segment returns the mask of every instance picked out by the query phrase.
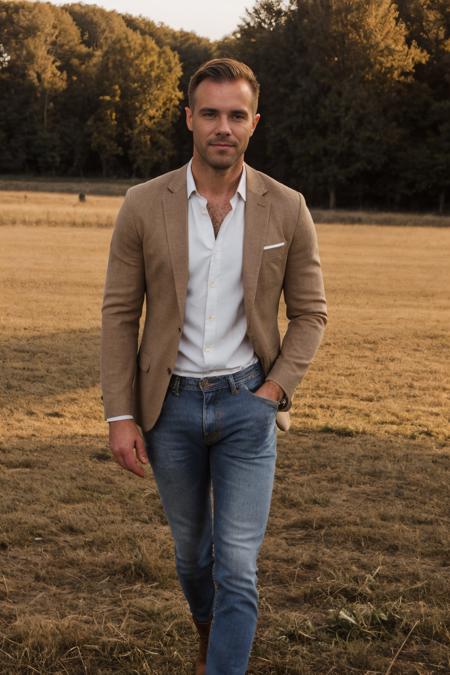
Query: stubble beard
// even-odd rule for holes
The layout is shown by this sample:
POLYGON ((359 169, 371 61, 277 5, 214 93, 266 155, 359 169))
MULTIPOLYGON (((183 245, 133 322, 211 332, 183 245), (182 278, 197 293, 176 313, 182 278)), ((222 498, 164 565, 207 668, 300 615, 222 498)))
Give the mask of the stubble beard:
POLYGON ((224 152, 223 156, 219 156, 211 157, 207 151, 207 149, 203 151, 197 148, 197 150, 204 163, 214 170, 219 172, 228 170, 240 162, 242 159, 246 148, 240 148, 237 153, 231 156, 227 156, 224 152))

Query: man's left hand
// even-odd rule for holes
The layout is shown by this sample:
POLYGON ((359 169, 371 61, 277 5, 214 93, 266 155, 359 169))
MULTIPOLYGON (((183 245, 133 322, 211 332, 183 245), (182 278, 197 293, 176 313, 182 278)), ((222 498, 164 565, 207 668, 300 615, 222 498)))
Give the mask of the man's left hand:
POLYGON ((284 392, 282 388, 276 383, 269 380, 264 382, 262 386, 257 390, 253 393, 264 398, 270 399, 277 402, 280 402, 284 396, 284 392))

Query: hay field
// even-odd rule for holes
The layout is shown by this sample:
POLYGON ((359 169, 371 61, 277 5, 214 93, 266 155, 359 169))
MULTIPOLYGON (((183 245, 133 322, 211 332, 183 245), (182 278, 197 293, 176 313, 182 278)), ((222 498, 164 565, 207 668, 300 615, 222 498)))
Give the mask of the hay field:
POLYGON ((80 202, 78 195, 68 192, 60 193, 23 191, 5 190, 0 192, 0 226, 9 225, 37 226, 92 227, 113 227, 115 214, 123 200, 122 196, 87 195, 85 203, 80 202))
MULTIPOLYGON (((260 618, 248 674, 444 674, 450 671, 448 370, 450 310, 448 260, 450 229, 325 224, 318 227, 330 312, 329 326, 320 353, 296 397, 292 433, 279 436, 277 474, 268 532, 259 558, 260 618)), ((53 225, 29 220, 20 192, 8 204, 0 192, 0 355, 1 359, 0 526, 0 673, 4 674, 32 673, 188 675, 192 670, 196 642, 185 602, 176 581, 172 545, 150 469, 144 481, 124 472, 110 459, 100 400, 98 365, 100 310, 104 274, 115 201, 69 207, 57 194, 42 207, 53 225)))

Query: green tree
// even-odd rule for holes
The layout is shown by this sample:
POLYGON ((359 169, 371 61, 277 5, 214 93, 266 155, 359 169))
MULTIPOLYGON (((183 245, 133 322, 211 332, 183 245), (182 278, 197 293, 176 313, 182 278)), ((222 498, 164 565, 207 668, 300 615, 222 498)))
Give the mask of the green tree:
POLYGON ((112 40, 123 34, 127 27, 123 17, 118 13, 114 11, 109 11, 100 7, 96 6, 75 3, 73 4, 65 5, 64 9, 68 12, 77 26, 82 38, 83 43, 88 50, 90 55, 96 54, 100 54, 105 50, 112 40))
MULTIPOLYGON (((285 25, 288 14, 287 3, 282 0, 259 0, 251 10, 246 10, 246 16, 234 32, 216 45, 217 55, 238 58, 252 67, 261 85, 261 93, 259 103, 259 111, 262 117, 246 155, 249 163, 262 170, 270 172, 282 180, 289 181, 289 172, 283 168, 289 166, 290 157, 288 144, 283 150, 283 154, 277 157, 274 153, 273 139, 268 141, 276 121, 272 116, 275 112, 274 98, 280 94, 278 73, 289 65, 282 63, 284 51, 283 45, 285 25)), ((279 118, 280 110, 275 114, 279 118)))
POLYGON ((0 170, 65 171, 80 173, 102 170, 104 176, 114 172, 147 174, 162 167, 168 168, 173 151, 173 132, 181 94, 178 86, 181 75, 179 56, 167 46, 159 47, 151 37, 129 29, 119 14, 77 4, 58 9, 48 3, 6 2, 0 0, 0 96, 9 105, 2 105, 0 111, 0 139, 4 142, 0 151, 0 170))
POLYGON ((130 136, 130 158, 132 162, 133 172, 145 176, 156 169, 160 171, 168 170, 170 160, 174 154, 173 135, 176 120, 179 114, 178 105, 183 95, 178 87, 181 74, 181 67, 178 56, 168 47, 158 49, 153 41, 147 37, 141 37, 140 58, 135 61, 135 80, 142 83, 134 104, 135 114, 130 136), (154 55, 150 50, 153 46, 158 50, 154 55))
POLYGON ((236 34, 238 47, 263 75, 263 106, 266 122, 267 151, 272 160, 272 169, 281 179, 307 187, 310 193, 317 194, 326 189, 330 208, 335 207, 337 188, 352 184, 365 174, 379 169, 384 159, 384 138, 392 132, 385 125, 385 107, 389 105, 394 84, 410 77, 416 63, 426 58, 415 43, 406 44, 406 26, 399 20, 395 4, 390 0, 299 0, 286 7, 284 3, 272 0, 258 2, 236 34))
POLYGON ((150 37, 141 35, 126 28, 124 32, 109 42, 103 53, 96 77, 98 91, 101 97, 109 97, 115 101, 114 123, 121 146, 129 168, 135 174, 146 175, 162 167, 167 167, 172 153, 171 133, 178 110, 177 106, 181 96, 178 86, 181 70, 178 57, 167 47, 159 48, 150 37), (120 97, 113 98, 113 92, 120 92, 120 97))
POLYGON ((118 135, 117 110, 120 103, 120 89, 118 85, 113 85, 111 95, 100 96, 98 108, 88 121, 88 129, 90 133, 91 147, 99 155, 102 166, 102 174, 104 178, 110 175, 114 160, 122 154, 122 149, 119 143, 118 135))
POLYGON ((5 131, 8 138, 12 136, 10 147, 14 148, 24 160, 37 168, 44 170, 55 170, 59 164, 59 151, 60 141, 57 116, 55 112, 58 97, 67 85, 67 71, 80 43, 80 35, 74 23, 67 14, 49 4, 14 3, 0 2, 0 23, 3 51, 9 57, 0 72, 0 84, 3 97, 12 105, 0 114, 0 128, 5 131))
POLYGON ((100 7, 80 4, 71 4, 64 7, 77 25, 82 40, 83 52, 77 63, 76 71, 69 80, 67 88, 59 100, 60 125, 65 142, 66 155, 65 160, 68 171, 73 174, 96 173, 101 165, 102 174, 109 175, 113 170, 119 173, 127 171, 120 165, 124 152, 117 122, 117 97, 120 97, 120 86, 115 87, 113 82, 105 86, 101 75, 103 55, 111 42, 120 38, 127 30, 125 23, 117 12, 108 11, 100 7))
POLYGON ((395 108, 395 116, 403 131, 402 141, 393 154, 393 165, 399 193, 406 196, 409 200, 419 197, 426 203, 432 195, 440 213, 445 211, 446 197, 450 188, 450 5, 447 0, 397 0, 400 14, 408 29, 410 40, 415 40, 428 56, 427 61, 418 66, 414 82, 405 89, 395 108))
POLYGON ((179 105, 179 112, 176 119, 173 135, 175 151, 173 155, 173 160, 176 165, 186 162, 192 154, 192 138, 186 127, 184 109, 187 104, 187 90, 190 77, 201 64, 214 57, 216 53, 216 45, 206 38, 201 37, 191 31, 175 30, 163 24, 157 25, 151 20, 140 17, 134 17, 130 15, 124 15, 124 19, 129 27, 133 30, 154 39, 159 47, 168 47, 179 56, 181 67, 181 76, 179 86, 183 95, 179 105))

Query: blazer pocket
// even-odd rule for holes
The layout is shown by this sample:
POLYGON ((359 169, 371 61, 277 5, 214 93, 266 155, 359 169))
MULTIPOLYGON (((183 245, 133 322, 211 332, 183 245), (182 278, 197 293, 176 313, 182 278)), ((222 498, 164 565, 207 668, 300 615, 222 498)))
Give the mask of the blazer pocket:
POLYGON ((263 290, 272 289, 280 289, 282 285, 288 252, 287 241, 275 241, 271 244, 264 245, 261 259, 261 263, 258 284, 263 290))
POLYGON ((140 370, 145 371, 143 372, 148 372, 150 368, 151 358, 149 355, 144 352, 140 352, 138 356, 138 363, 140 370))

